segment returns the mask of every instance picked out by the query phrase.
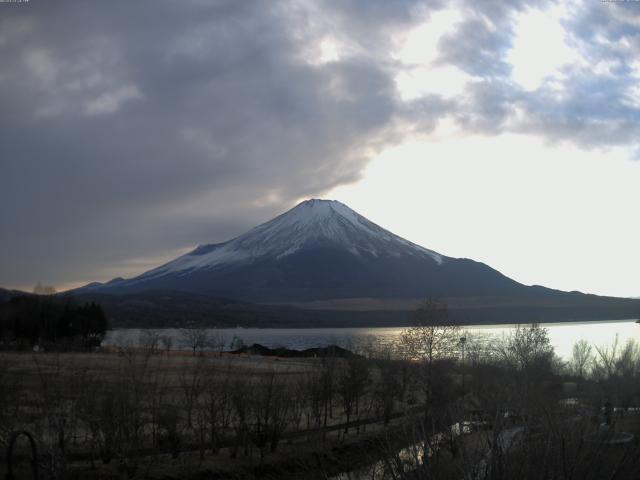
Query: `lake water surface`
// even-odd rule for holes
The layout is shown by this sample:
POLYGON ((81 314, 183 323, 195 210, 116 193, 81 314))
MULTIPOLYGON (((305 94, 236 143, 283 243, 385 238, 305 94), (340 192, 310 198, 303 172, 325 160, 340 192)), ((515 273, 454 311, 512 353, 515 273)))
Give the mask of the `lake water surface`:
MULTIPOLYGON (((223 338, 228 349, 233 341, 240 339, 246 345, 257 343, 270 347, 286 347, 296 349, 319 347, 335 344, 347 348, 360 348, 368 346, 374 347, 394 344, 402 331, 403 327, 386 327, 384 328, 356 328, 262 329, 252 328, 210 329, 211 334, 219 335, 223 338)), ((577 322, 544 324, 540 325, 548 329, 550 339, 557 355, 566 359, 570 357, 573 345, 579 340, 585 340, 595 346, 612 345, 617 335, 619 343, 623 343, 632 338, 640 340, 640 325, 634 319, 622 321, 577 322)), ((137 345, 144 329, 117 329, 108 332, 103 345, 137 345)), ((484 325, 463 327, 460 335, 502 336, 513 330, 516 325, 484 325)), ((158 332, 162 335, 170 335, 173 339, 173 348, 186 348, 179 329, 164 329, 158 332)))

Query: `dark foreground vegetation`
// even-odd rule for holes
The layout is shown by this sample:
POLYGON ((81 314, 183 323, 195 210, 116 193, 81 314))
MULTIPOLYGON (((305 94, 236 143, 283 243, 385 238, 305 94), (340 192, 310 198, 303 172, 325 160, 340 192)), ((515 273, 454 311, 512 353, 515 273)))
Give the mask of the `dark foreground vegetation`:
MULTIPOLYGON (((355 346, 353 355, 325 348, 308 357, 262 356, 260 348, 240 348, 238 353, 222 352, 220 339, 206 339, 202 331, 184 331, 194 348, 178 353, 158 334, 150 331, 136 347, 120 348, 116 353, 92 352, 3 352, 0 356, 0 447, 5 450, 15 431, 28 431, 35 440, 39 478, 269 479, 634 479, 640 477, 640 349, 636 343, 603 347, 577 343, 571 360, 563 362, 555 357, 545 330, 536 326, 519 327, 505 338, 470 338, 455 326, 443 326, 444 307, 429 301, 416 313, 415 326, 405 330, 397 346, 381 352, 355 346)), ((25 437, 21 436, 12 454, 15 478, 29 478, 32 455, 25 437)), ((7 466, 3 460, 0 477, 5 477, 7 466)))
POLYGON ((16 295, 0 303, 0 349, 10 349, 15 350, 30 349, 36 346, 48 349, 85 350, 99 347, 108 328, 107 318, 102 308, 94 302, 78 303, 70 299, 59 298, 49 295, 16 295))

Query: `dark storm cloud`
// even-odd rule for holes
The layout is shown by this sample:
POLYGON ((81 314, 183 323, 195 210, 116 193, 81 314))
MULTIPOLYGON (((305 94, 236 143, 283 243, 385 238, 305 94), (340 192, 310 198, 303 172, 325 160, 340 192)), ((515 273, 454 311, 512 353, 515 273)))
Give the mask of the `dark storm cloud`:
POLYGON ((513 15, 545 2, 469 2, 358 0, 339 2, 303 1, 136 1, 85 2, 33 0, 24 4, 0 4, 0 285, 30 285, 37 281, 63 283, 133 273, 179 250, 198 243, 221 241, 285 209, 297 198, 320 194, 337 185, 356 180, 371 153, 411 132, 429 132, 447 115, 469 130, 490 134, 513 130, 595 144, 630 143, 637 134, 637 109, 626 102, 632 74, 623 71, 638 50, 637 20, 616 9, 600 11, 599 1, 581 11, 568 26, 577 47, 591 60, 617 57, 621 65, 618 80, 578 68, 567 70, 562 98, 545 86, 528 93, 512 82, 506 54, 513 40, 513 15), (430 13, 443 7, 460 9, 464 19, 439 43, 438 65, 455 65, 475 78, 461 98, 445 99, 433 94, 408 103, 400 100, 393 80, 401 66, 392 54, 395 38, 429 17, 430 13), (328 38, 343 43, 348 54, 328 63, 318 62, 320 45, 328 38), (515 108, 525 112, 524 119, 513 121, 515 108))
MULTIPOLYGON (((0 156, 2 163, 0 219, 4 233, 0 241, 0 284, 28 284, 40 279, 62 282, 97 277, 111 264, 138 257, 150 257, 198 242, 224 239, 286 207, 295 198, 317 193, 357 178, 365 159, 364 153, 386 135, 396 110, 393 81, 385 67, 366 55, 318 67, 304 58, 322 33, 322 21, 313 10, 282 2, 48 2, 33 0, 30 4, 2 6, 0 29, 1 72, 0 77, 0 156)), ((361 17, 353 26, 380 48, 384 40, 365 30, 363 22, 395 27, 412 22, 411 3, 389 9, 384 2, 364 2, 365 20, 361 17)), ((360 8, 346 3, 332 14, 345 24, 360 8)))

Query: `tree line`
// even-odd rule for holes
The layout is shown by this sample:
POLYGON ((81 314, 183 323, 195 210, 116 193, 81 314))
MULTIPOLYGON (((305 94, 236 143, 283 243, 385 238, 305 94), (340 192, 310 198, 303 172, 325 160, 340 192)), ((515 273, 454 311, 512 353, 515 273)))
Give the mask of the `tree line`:
POLYGON ((0 344, 6 348, 22 349, 37 346, 50 349, 90 349, 100 346, 108 327, 108 320, 102 308, 94 302, 77 304, 71 299, 40 295, 21 295, 10 298, 7 302, 0 303, 0 344))

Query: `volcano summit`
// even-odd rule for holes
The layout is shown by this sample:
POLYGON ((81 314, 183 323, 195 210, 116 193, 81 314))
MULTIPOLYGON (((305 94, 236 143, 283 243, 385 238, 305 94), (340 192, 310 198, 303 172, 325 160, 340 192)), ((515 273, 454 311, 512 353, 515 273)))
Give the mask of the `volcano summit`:
POLYGON ((340 202, 314 199, 305 201, 283 214, 227 242, 199 246, 192 251, 161 266, 128 280, 118 279, 108 283, 84 288, 92 291, 122 293, 161 289, 222 296, 258 302, 301 302, 334 299, 361 298, 406 299, 428 296, 451 297, 501 296, 531 293, 531 289, 508 278, 486 265, 467 259, 450 258, 405 240, 370 221, 340 202))

